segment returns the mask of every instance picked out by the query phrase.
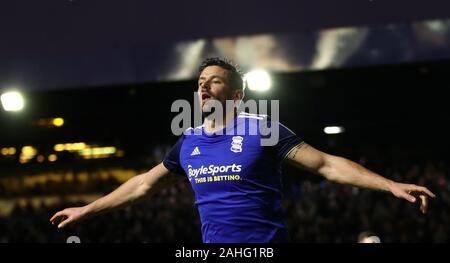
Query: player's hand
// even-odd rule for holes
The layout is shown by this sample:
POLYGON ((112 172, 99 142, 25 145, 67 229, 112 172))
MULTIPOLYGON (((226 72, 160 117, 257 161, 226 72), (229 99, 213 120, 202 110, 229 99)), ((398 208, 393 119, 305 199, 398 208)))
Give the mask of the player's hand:
POLYGON ((421 212, 425 214, 428 209, 428 198, 430 197, 435 198, 435 194, 434 194, 429 190, 425 187, 419 186, 412 184, 406 184, 394 182, 394 183, 390 185, 390 190, 393 195, 399 198, 402 198, 414 203, 418 200, 420 201, 420 208, 421 212))
POLYGON ((84 218, 86 214, 85 209, 86 211, 85 207, 74 207, 70 208, 67 208, 54 214, 51 218, 50 221, 53 225, 57 225, 58 228, 62 228, 69 224, 71 224, 84 218))

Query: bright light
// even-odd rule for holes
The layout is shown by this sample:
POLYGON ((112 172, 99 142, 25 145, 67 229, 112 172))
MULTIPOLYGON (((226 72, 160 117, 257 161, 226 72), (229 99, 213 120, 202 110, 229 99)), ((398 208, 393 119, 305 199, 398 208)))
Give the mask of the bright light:
POLYGON ((82 150, 86 148, 87 146, 86 144, 81 142, 82 143, 74 143, 72 146, 72 150, 82 150))
POLYGON ((329 126, 324 128, 324 132, 327 134, 339 134, 344 132, 345 131, 344 127, 338 126, 329 126))
POLYGON ((24 146, 22 149, 22 154, 29 156, 32 156, 36 155, 37 151, 37 149, 32 146, 24 146))
POLYGON ((32 146, 23 146, 21 152, 20 157, 19 159, 21 163, 26 163, 30 160, 34 158, 35 155, 37 154, 38 150, 32 146))
POLYGON ((1 153, 3 155, 8 155, 9 153, 8 148, 2 148, 1 153))
POLYGON ((55 162, 57 159, 57 155, 53 154, 51 154, 48 156, 48 160, 51 162, 55 162))
POLYGON ((65 149, 65 148, 64 144, 57 144, 54 146, 54 150, 58 152, 66 150, 65 149))
POLYGON ((97 155, 108 154, 112 154, 116 153, 116 148, 114 147, 96 147, 94 148, 86 149, 79 151, 80 155, 97 155))
POLYGON ((57 127, 60 127, 64 125, 64 119, 62 118, 55 118, 52 120, 52 124, 57 127))
POLYGON ((84 149, 88 147, 89 146, 85 143, 81 142, 77 143, 73 143, 57 144, 53 146, 54 150, 58 152, 65 151, 65 150, 68 151, 72 152, 73 151, 79 151, 84 149))
POLYGON ((19 92, 13 91, 12 92, 8 92, 1 95, 0 99, 3 107, 5 111, 19 111, 23 109, 24 105, 24 101, 23 97, 19 92))
POLYGON ((265 91, 271 88, 272 84, 271 78, 268 72, 264 70, 255 70, 248 72, 244 77, 247 83, 249 89, 255 91, 265 91))
POLYGON ((84 149, 88 146, 86 144, 81 142, 82 143, 68 143, 64 144, 64 150, 69 151, 79 151, 84 149))
POLYGON ((362 240, 357 243, 381 243, 381 241, 379 237, 377 236, 368 236, 370 237, 366 237, 362 240))
POLYGON ((82 158, 89 159, 106 158, 110 157, 110 155, 114 154, 118 151, 117 150, 115 147, 111 146, 112 147, 96 147, 84 149, 79 151, 79 154, 84 157, 82 158))
POLYGON ((16 149, 14 147, 10 147, 9 149, 8 147, 8 151, 9 155, 14 155, 16 153, 16 149))
POLYGON ((16 149, 14 147, 10 147, 8 148, 2 148, 1 150, 1 154, 4 155, 14 155, 16 153, 16 149))

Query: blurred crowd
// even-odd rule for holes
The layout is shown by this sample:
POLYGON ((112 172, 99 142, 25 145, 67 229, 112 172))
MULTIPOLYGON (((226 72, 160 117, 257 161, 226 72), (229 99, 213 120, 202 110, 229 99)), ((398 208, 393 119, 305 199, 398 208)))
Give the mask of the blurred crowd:
MULTIPOLYGON (((381 238, 381 242, 449 242, 450 224, 450 184, 449 177, 450 167, 446 161, 431 161, 404 163, 386 163, 378 160, 374 163, 369 163, 364 157, 358 162, 390 179, 425 185, 438 196, 431 203, 427 215, 421 214, 417 204, 412 204, 404 200, 396 199, 393 195, 330 182, 304 172, 287 168, 284 177, 284 199, 283 204, 286 222, 292 242, 336 242, 355 243, 360 233, 364 231, 371 231, 381 238)), ((86 201, 72 201, 65 199, 61 192, 70 193, 94 192, 105 194, 119 185, 125 177, 100 176, 94 170, 88 180, 76 181, 76 176, 69 177, 72 181, 63 180, 58 183, 51 180, 30 188, 29 192, 9 193, 4 184, 0 198, 13 202, 13 208, 6 214, 0 215, 0 242, 65 242, 69 236, 78 236, 82 242, 135 242, 139 243, 168 242, 201 242, 200 222, 197 210, 194 206, 194 195, 187 179, 140 203, 126 208, 87 219, 79 224, 60 230, 50 224, 49 220, 52 214, 65 207, 85 205, 86 201), (52 193, 60 196, 59 201, 50 204, 43 202, 16 202, 18 196, 38 198, 46 193, 52 193)), ((136 168, 135 173, 141 172, 136 168)))
POLYGON ((449 171, 450 167, 442 162, 426 162, 421 165, 415 164, 410 166, 384 167, 382 163, 372 169, 385 176, 396 181, 423 184, 436 194, 437 198, 431 201, 428 213, 423 215, 419 210, 419 203, 412 204, 402 199, 397 199, 391 194, 332 183, 328 181, 315 182, 306 179, 299 184, 291 184, 288 193, 289 197, 285 199, 285 210, 287 214, 287 224, 290 230, 292 240, 296 242, 356 242, 359 234, 365 231, 370 231, 379 236, 382 242, 434 242, 438 243, 450 241, 450 190, 449 171))
POLYGON ((24 205, 16 205, 8 217, 0 217, 0 242, 65 242, 69 236, 78 236, 82 242, 106 242, 110 243, 129 242, 141 243, 166 242, 201 242, 200 223, 197 212, 193 205, 193 195, 188 184, 182 183, 162 191, 149 200, 115 211, 87 219, 79 224, 59 230, 49 222, 50 217, 57 211, 70 206, 82 206, 86 202, 60 202, 49 206, 44 204, 35 207, 28 203, 24 205))

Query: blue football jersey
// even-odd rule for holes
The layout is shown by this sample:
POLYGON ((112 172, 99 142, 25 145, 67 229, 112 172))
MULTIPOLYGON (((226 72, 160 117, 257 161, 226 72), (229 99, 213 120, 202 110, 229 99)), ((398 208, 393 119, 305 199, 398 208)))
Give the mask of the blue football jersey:
POLYGON ((219 134, 212 134, 205 132, 203 126, 188 129, 180 138, 163 160, 164 166, 172 172, 187 175, 195 193, 196 205, 198 209, 202 225, 202 238, 205 243, 246 243, 287 242, 287 235, 285 225, 282 218, 281 203, 282 194, 281 175, 281 163, 293 147, 303 142, 289 129, 277 122, 272 122, 267 116, 241 113, 219 134), (272 146, 261 146, 261 139, 270 135, 262 135, 259 128, 262 124, 272 128, 278 126, 279 136, 278 142, 272 146))

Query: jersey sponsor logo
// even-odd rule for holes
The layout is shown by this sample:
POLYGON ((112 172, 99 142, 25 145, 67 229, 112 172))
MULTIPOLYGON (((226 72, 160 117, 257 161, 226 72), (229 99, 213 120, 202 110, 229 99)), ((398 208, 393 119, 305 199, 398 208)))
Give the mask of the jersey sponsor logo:
POLYGON ((201 154, 199 149, 200 148, 196 147, 195 148, 190 155, 192 156, 199 155, 201 154))
POLYGON ((232 139, 231 146, 230 150, 233 152, 237 153, 242 152, 242 149, 243 143, 242 143, 244 138, 240 136, 233 136, 232 139))
POLYGON ((231 165, 217 166, 213 165, 205 166, 203 165, 199 168, 194 168, 190 165, 188 165, 188 173, 189 179, 190 181, 193 177, 195 178, 200 175, 204 175, 205 176, 210 175, 214 176, 218 173, 235 172, 235 173, 240 172, 241 172, 242 168, 242 165, 233 164, 231 165))

